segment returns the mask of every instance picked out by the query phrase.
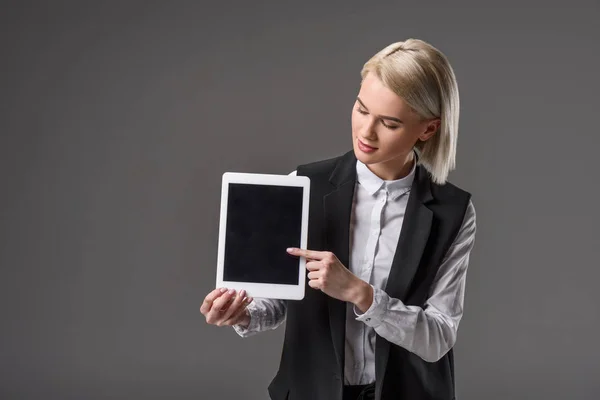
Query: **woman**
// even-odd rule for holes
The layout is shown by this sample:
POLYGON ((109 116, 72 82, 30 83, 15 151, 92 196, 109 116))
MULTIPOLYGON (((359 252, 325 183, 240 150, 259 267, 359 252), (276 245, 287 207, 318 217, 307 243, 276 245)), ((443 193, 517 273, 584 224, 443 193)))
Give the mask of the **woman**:
POLYGON ((475 211, 469 193, 447 182, 447 175, 455 166, 459 113, 459 98, 455 75, 445 56, 430 44, 415 38, 386 46, 363 66, 361 86, 352 110, 352 134, 353 150, 339 157, 299 166, 295 172, 311 178, 311 193, 308 249, 287 249, 292 256, 307 257, 308 288, 302 301, 247 298, 245 293, 217 289, 207 295, 200 309, 207 322, 219 326, 231 326, 243 337, 278 327, 286 319, 286 332, 279 371, 267 389, 272 399, 354 400, 358 398, 393 399, 451 399, 455 397, 453 351, 462 312, 467 268, 475 234, 475 211))

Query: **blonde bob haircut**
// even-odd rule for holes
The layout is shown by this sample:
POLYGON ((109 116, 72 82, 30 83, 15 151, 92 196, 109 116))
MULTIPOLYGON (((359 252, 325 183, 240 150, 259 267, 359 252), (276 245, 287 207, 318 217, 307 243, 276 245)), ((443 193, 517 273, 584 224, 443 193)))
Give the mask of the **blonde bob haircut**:
POLYGON ((418 163, 423 165, 436 184, 444 184, 450 171, 454 169, 457 143, 459 116, 459 94, 455 75, 445 55, 428 43, 418 39, 410 39, 394 43, 381 50, 365 63, 361 72, 362 80, 370 72, 374 73, 384 85, 400 97, 423 119, 441 118, 439 130, 427 141, 417 141, 414 148, 418 155, 418 163))

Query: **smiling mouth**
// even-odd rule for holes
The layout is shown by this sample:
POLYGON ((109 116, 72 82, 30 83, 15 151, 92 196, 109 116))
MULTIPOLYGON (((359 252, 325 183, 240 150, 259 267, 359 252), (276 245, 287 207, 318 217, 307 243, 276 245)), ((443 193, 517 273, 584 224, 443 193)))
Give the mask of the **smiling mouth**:
POLYGON ((371 146, 370 146, 366 144, 359 139, 357 139, 362 146, 370 149, 374 149, 374 150, 378 148, 371 146))

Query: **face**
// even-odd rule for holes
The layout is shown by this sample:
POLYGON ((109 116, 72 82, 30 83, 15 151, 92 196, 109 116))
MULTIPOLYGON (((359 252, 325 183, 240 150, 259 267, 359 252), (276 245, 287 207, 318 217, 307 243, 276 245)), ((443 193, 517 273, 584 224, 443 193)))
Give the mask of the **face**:
POLYGON ((420 140, 425 141, 433 136, 439 128, 440 122, 439 118, 428 120, 424 120, 409 107, 404 100, 389 89, 372 73, 368 73, 363 81, 352 111, 352 130, 353 148, 357 159, 367 165, 369 169, 381 178, 387 180, 398 179, 408 174, 412 166, 412 150, 416 142, 420 140))

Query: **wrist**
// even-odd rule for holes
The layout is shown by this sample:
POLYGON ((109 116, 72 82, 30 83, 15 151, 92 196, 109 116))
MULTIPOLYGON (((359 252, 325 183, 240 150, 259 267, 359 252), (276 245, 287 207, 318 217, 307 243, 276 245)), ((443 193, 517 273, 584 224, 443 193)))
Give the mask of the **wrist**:
POLYGON ((373 301, 373 297, 374 295, 373 291, 373 287, 368 283, 364 281, 360 280, 356 288, 354 296, 352 302, 362 313, 366 312, 370 307, 373 301))
POLYGON ((245 311, 240 319, 237 324, 238 325, 243 328, 246 329, 249 327, 251 317, 250 316, 248 309, 245 309, 245 311))

